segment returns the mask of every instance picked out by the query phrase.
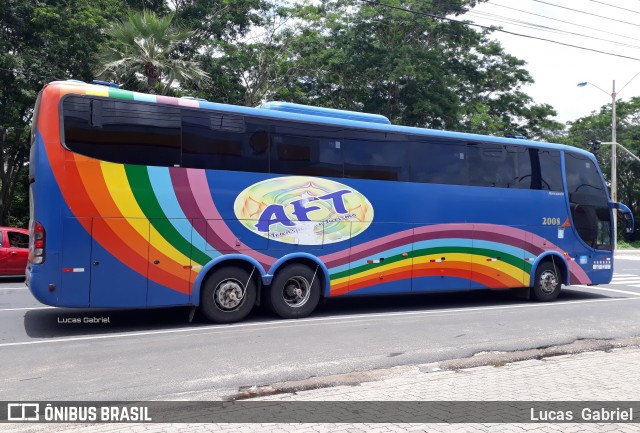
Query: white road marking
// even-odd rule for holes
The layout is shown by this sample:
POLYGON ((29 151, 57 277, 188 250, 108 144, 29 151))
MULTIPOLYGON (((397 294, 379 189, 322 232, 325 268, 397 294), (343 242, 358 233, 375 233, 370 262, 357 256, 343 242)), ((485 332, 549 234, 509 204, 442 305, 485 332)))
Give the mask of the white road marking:
POLYGON ((31 310, 50 309, 55 308, 57 307, 46 306, 44 307, 34 307, 16 308, 0 309, 0 312, 5 311, 18 311, 31 310))
POLYGON ((640 284, 640 276, 632 274, 618 274, 614 273, 612 280, 609 284, 614 285, 625 285, 630 286, 634 284, 640 284))
POLYGON ((640 292, 636 292, 620 290, 616 289, 607 288, 596 286, 577 285, 573 285, 568 288, 574 287, 578 287, 596 290, 597 290, 620 293, 633 295, 640 296, 640 292))
POLYGON ((25 287, 0 287, 0 290, 26 290, 29 288, 25 287))
MULTIPOLYGON (((369 314, 365 313, 356 315, 312 318, 293 320, 279 320, 267 322, 245 323, 226 325, 212 325, 199 327, 128 333, 117 333, 104 335, 64 338, 6 343, 0 344, 1 347, 58 343, 110 339, 156 335, 184 333, 193 333, 199 331, 231 331, 241 328, 258 328, 263 329, 283 326, 290 327, 297 327, 312 324, 332 321, 337 323, 342 322, 376 319, 385 319, 389 317, 443 315, 457 313, 480 312, 491 310, 503 310, 527 308, 549 308, 570 305, 611 302, 623 302, 640 300, 640 296, 625 298, 612 298, 593 300, 574 301, 532 304, 520 304, 504 306, 462 308, 453 309, 369 314)), ((208 333, 204 332, 193 335, 205 335, 208 333)))

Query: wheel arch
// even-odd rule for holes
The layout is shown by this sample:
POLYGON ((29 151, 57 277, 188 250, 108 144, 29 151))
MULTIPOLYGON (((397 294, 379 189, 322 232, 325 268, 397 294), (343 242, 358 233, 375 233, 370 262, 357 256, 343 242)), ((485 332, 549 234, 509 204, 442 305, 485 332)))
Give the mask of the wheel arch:
POLYGON ((529 286, 533 287, 535 283, 535 277, 539 266, 544 262, 549 262, 554 264, 561 273, 561 282, 565 285, 570 285, 570 274, 568 265, 565 257, 560 252, 554 251, 547 251, 536 258, 532 266, 530 274, 530 281, 529 286))
POLYGON ((295 263, 305 264, 313 269, 314 265, 318 266, 318 272, 317 276, 320 278, 321 288, 321 297, 328 297, 330 292, 330 281, 328 269, 324 263, 317 257, 308 253, 292 253, 284 256, 277 260, 271 267, 268 274, 262 279, 267 279, 269 284, 278 270, 288 265, 295 263))
MULTIPOLYGON (((249 256, 241 254, 227 254, 219 257, 207 263, 198 274, 193 284, 191 297, 192 305, 199 306, 201 302, 201 289, 208 276, 212 274, 216 270, 224 266, 238 266, 243 268, 250 272, 255 268, 259 275, 253 275, 252 278, 255 278, 257 283, 265 284, 265 279, 266 273, 263 266, 256 260, 249 256)), ((261 289, 258 286, 258 291, 261 289)))

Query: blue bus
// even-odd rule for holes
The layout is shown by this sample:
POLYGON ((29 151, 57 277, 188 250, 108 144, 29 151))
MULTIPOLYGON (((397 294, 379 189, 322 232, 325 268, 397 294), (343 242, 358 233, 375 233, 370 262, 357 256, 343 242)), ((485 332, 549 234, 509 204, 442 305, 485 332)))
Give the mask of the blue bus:
POLYGON ((562 145, 392 125, 384 116, 273 102, 254 108, 132 92, 108 86, 68 81, 49 83, 36 102, 30 155, 31 241, 26 283, 35 297, 44 304, 68 307, 132 308, 175 306, 197 306, 212 322, 227 323, 244 319, 256 305, 264 304, 281 318, 297 318, 311 315, 321 298, 466 290, 528 288, 532 300, 551 301, 557 297, 562 285, 609 283, 613 273, 612 214, 614 208, 630 213, 624 205, 610 202, 605 182, 592 153, 562 145))

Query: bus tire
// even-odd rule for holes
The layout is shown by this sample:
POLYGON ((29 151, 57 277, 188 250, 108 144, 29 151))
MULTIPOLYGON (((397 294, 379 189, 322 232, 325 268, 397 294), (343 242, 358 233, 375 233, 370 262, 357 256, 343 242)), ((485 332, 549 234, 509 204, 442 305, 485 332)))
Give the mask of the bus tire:
POLYGON ((201 297, 200 307, 203 314, 209 321, 217 323, 232 323, 244 319, 252 310, 256 302, 257 290, 255 280, 250 279, 250 273, 245 269, 234 266, 228 266, 216 270, 204 281, 201 297))
POLYGON ((298 318, 302 318, 311 314, 319 303, 321 290, 320 284, 319 269, 315 270, 303 264, 290 264, 277 272, 270 287, 270 289, 266 297, 270 309, 277 315, 285 319, 298 318))
POLYGON ((559 268, 551 262, 546 261, 539 264, 537 269, 533 287, 531 293, 531 298, 536 301, 543 302, 554 301, 558 296, 561 289, 561 281, 559 268))

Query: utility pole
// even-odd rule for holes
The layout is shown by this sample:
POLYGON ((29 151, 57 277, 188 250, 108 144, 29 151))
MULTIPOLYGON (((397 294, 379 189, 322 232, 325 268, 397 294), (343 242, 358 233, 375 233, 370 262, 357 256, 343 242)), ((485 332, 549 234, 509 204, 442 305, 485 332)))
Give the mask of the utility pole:
MULTIPOLYGON (((617 147, 616 124, 616 101, 615 80, 613 80, 611 97, 612 95, 612 116, 611 163, 611 201, 615 203, 617 201, 617 159, 616 155, 617 147)), ((617 212, 613 210, 612 215, 613 229, 612 250, 615 251, 617 243, 617 212)))

